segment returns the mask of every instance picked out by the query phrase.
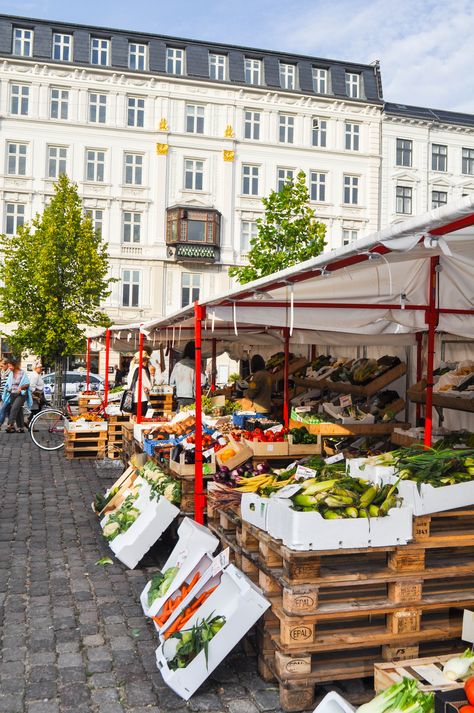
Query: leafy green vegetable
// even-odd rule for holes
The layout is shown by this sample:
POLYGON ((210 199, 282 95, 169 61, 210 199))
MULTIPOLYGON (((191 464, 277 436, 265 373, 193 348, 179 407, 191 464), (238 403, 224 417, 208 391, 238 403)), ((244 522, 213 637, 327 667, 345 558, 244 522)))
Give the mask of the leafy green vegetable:
POLYGON ((153 603, 159 596, 159 590, 162 583, 164 579, 163 573, 159 572, 153 575, 147 597, 148 601, 149 608, 153 603))
POLYGON ((139 510, 132 505, 137 498, 139 494, 130 494, 121 505, 120 508, 109 516, 103 529, 103 533, 107 540, 111 541, 120 534, 124 533, 131 527, 140 514, 139 510))
POLYGON ((176 632, 170 637, 179 639, 175 655, 168 663, 170 669, 175 670, 179 668, 185 668, 203 649, 205 654, 206 667, 208 663, 208 651, 209 643, 212 639, 222 628, 226 621, 225 616, 213 616, 212 614, 200 622, 196 622, 192 629, 176 632))

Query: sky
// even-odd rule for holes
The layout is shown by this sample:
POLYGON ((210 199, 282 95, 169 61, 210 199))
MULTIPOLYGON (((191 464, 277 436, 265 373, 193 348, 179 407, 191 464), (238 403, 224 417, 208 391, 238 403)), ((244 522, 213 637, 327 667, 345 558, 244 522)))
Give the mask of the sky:
POLYGON ((83 0, 77 4, 63 0, 0 0, 0 12, 10 14, 111 27, 305 54, 319 57, 366 63, 378 59, 381 63, 384 97, 387 101, 474 113, 474 52, 472 38, 474 34, 474 0, 324 0, 180 0, 173 2, 158 0, 83 0))

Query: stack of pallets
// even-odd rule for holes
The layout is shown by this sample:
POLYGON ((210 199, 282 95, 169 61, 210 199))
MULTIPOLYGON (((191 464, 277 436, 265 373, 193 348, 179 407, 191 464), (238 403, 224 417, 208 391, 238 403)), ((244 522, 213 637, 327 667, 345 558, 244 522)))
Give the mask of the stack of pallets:
POLYGON ((128 424, 130 421, 130 417, 129 413, 124 415, 110 415, 108 419, 108 433, 107 454, 108 458, 115 460, 122 458, 123 440, 123 430, 124 424, 128 424))
POLYGON ((173 408, 173 393, 161 394, 152 394, 154 393, 148 395, 148 404, 149 408, 154 408, 154 416, 168 416, 172 414, 173 408))
POLYGON ((366 549, 297 552, 288 548, 258 528, 240 520, 237 514, 217 509, 209 524, 224 545, 232 548, 234 560, 250 578, 260 585, 273 604, 258 627, 259 671, 266 680, 278 680, 281 705, 285 711, 300 711, 314 706, 315 686, 327 682, 373 676, 373 663, 413 658, 420 655, 439 654, 462 648, 461 635, 463 609, 474 607, 474 571, 471 564, 474 551, 474 507, 415 517, 413 541, 407 545, 366 549))
POLYGON ((107 431, 84 430, 78 431, 65 431, 65 453, 68 460, 80 458, 102 459, 105 458, 107 445, 107 431))

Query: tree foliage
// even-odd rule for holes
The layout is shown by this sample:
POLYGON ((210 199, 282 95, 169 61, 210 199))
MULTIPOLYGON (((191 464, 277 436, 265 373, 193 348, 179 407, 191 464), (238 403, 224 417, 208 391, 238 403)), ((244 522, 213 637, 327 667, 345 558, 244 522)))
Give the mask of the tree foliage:
POLYGON ((17 323, 16 329, 8 337, 12 350, 19 355, 27 349, 52 361, 84 350, 85 340, 80 325, 106 326, 111 323, 108 317, 100 308, 100 302, 109 295, 108 260, 107 250, 99 234, 95 232, 90 218, 84 216, 82 203, 75 184, 62 174, 55 185, 55 193, 42 215, 37 215, 30 223, 20 227, 16 235, 0 237, 2 260, 0 266, 0 311, 3 321, 17 323))
POLYGON ((324 250, 326 226, 316 220, 315 212, 309 205, 309 195, 304 171, 300 171, 294 181, 287 182, 280 191, 273 191, 267 198, 261 199, 266 211, 264 217, 257 219, 258 235, 250 241, 250 249, 248 253, 248 264, 243 266, 234 266, 229 269, 229 275, 236 277, 241 284, 260 278, 319 255, 324 250))

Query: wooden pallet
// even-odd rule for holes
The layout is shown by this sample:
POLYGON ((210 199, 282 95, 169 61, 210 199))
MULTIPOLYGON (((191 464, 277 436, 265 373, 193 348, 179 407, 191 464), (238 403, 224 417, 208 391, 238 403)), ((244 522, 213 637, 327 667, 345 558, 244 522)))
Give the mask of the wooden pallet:
POLYGON ((71 442, 88 441, 107 441, 107 431, 90 431, 84 430, 82 431, 65 431, 65 443, 71 442))
MULTIPOLYGON (((454 651, 449 654, 440 656, 434 656, 405 660, 401 662, 376 663, 374 666, 374 688, 377 693, 394 684, 399 682, 404 678, 413 678, 417 680, 419 688, 424 691, 447 690, 456 689, 460 687, 459 682, 453 681, 441 683, 439 677, 442 673, 443 665, 451 658, 457 654, 454 651), (437 681, 435 685, 432 681, 433 680, 437 681)), ((457 653, 461 654, 463 650, 461 647, 457 653)))

